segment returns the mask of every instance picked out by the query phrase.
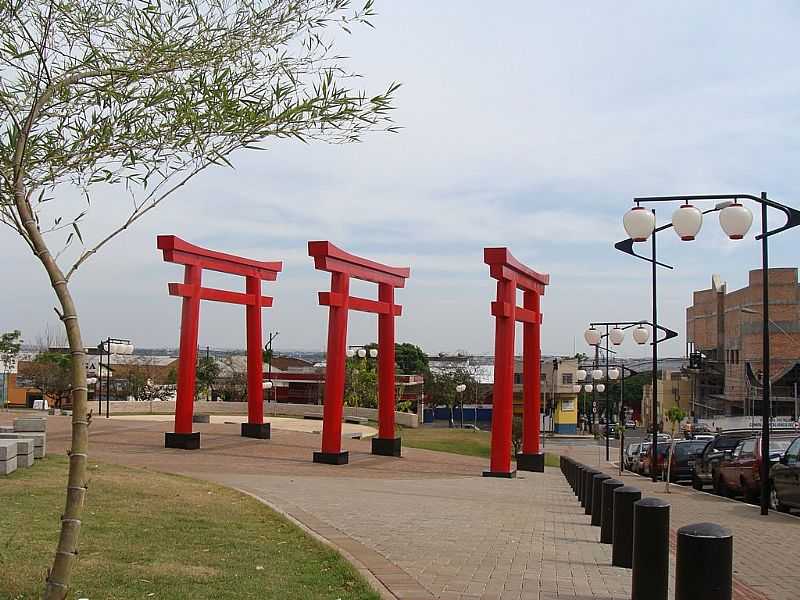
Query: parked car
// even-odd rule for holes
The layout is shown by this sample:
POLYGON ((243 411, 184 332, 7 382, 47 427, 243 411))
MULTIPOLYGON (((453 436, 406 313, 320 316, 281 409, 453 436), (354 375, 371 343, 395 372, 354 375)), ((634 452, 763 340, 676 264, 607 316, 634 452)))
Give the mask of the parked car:
POLYGON ((635 429, 636 427, 636 422, 632 420, 627 420, 625 423, 625 428, 628 429, 635 429))
POLYGON ((641 444, 637 442, 635 443, 630 443, 626 448, 623 455, 623 468, 627 470, 632 470, 633 461, 635 456, 638 456, 641 444))
POLYGON ((732 430, 718 434, 704 450, 702 455, 696 459, 695 468, 692 484, 695 489, 702 490, 707 486, 715 488, 718 474, 719 464, 724 457, 726 452, 730 455, 740 441, 755 434, 757 432, 749 430, 732 430))
MULTIPOLYGON (((759 496, 761 488, 760 472, 762 461, 765 459, 761 441, 761 434, 741 440, 732 453, 731 458, 720 463, 719 470, 715 492, 720 495, 730 497, 741 495, 749 502, 756 502, 759 496)), ((799 434, 785 434, 771 433, 768 450, 766 459, 775 464, 779 462, 794 440, 800 438, 799 434)))
POLYGON ((640 444, 639 447, 638 452, 632 457, 630 470, 635 473, 641 474, 642 464, 642 459, 646 454, 649 451, 650 443, 645 442, 640 444))
MULTIPOLYGON (((693 478, 696 461, 709 443, 709 440, 683 440, 675 442, 670 461, 669 474, 670 482, 675 483, 679 481, 691 481, 693 478)), ((666 478, 666 470, 663 474, 663 478, 666 478)))
POLYGON ((771 468, 771 502, 772 508, 781 512, 788 512, 790 508, 800 508, 800 438, 796 438, 792 443, 778 463, 771 468))
MULTIPOLYGON (((642 468, 641 469, 641 474, 648 476, 655 474, 656 477, 660 477, 661 473, 665 466, 667 454, 671 445, 671 442, 663 442, 659 441, 656 448, 656 461, 653 465, 653 460, 652 451, 648 451, 645 456, 641 459, 642 468)), ((652 447, 652 443, 648 446, 652 447)))

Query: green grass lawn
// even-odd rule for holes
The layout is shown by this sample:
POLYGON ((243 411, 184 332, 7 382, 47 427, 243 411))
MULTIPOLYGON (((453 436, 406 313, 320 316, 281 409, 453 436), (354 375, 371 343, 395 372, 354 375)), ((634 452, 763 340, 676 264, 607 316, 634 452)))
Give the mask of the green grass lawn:
MULTIPOLYGON (((491 440, 491 432, 444 428, 422 427, 418 428, 402 428, 400 433, 405 446, 458 454, 488 458, 490 454, 491 440)), ((545 466, 559 467, 559 456, 545 453, 545 466)))
MULTIPOLYGON (((183 600, 190 599, 275 599, 378 600, 378 596, 340 555, 311 538, 258 501, 232 490, 197 480, 111 465, 92 463, 80 552, 69 598, 183 600)), ((63 457, 53 457, 36 461, 35 466, 0 479, 0 600, 27 600, 41 597, 42 583, 58 538, 59 516, 63 507, 67 463, 63 457)))

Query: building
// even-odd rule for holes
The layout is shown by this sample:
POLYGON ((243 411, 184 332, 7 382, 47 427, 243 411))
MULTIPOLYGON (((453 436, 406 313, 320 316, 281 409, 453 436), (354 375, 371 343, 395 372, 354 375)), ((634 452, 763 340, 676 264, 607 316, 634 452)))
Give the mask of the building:
MULTIPOLYGON (((760 415, 762 364, 762 273, 761 269, 749 271, 748 287, 729 292, 718 276, 712 277, 712 288, 693 292, 693 305, 686 310, 686 328, 689 351, 703 356, 700 368, 694 370, 697 417, 760 415)), ((797 268, 774 268, 769 270, 770 287, 769 292, 770 306, 769 340, 771 357, 769 378, 773 400, 772 415, 798 417, 797 387, 800 380, 800 291, 797 268)))
MULTIPOLYGON (((660 429, 666 432, 671 432, 671 425, 664 416, 673 406, 678 405, 688 417, 693 413, 695 396, 694 383, 689 375, 680 371, 668 371, 662 371, 661 377, 657 381, 657 420, 660 429)), ((652 422, 653 386, 651 382, 643 386, 641 412, 643 426, 649 428, 652 422)))

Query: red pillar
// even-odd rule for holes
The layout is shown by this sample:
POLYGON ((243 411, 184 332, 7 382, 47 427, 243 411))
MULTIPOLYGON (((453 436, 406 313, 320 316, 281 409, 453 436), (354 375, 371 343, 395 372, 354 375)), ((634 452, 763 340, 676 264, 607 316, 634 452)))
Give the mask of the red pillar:
POLYGON ((342 423, 344 395, 347 327, 348 315, 349 275, 333 271, 331 275, 331 297, 339 299, 331 304, 329 312, 328 336, 326 362, 326 375, 323 417, 322 452, 314 452, 314 462, 333 464, 346 464, 348 460, 348 453, 341 450, 342 423))
POLYGON ((515 327, 516 285, 514 281, 506 279, 499 279, 497 286, 495 354, 492 425, 490 471, 483 473, 488 476, 513 477, 515 473, 511 466, 513 402, 514 350, 515 327))
POLYGON ((192 421, 196 374, 197 347, 199 320, 201 276, 202 271, 201 267, 193 265, 185 265, 184 283, 191 287, 191 295, 184 297, 182 305, 178 377, 176 399, 175 433, 166 433, 168 441, 172 439, 173 447, 191 449, 199 447, 199 433, 193 433, 192 421))
POLYGON ((270 439, 270 425, 263 422, 263 364, 262 341, 262 286, 261 279, 249 275, 246 279, 246 292, 248 296, 253 296, 253 303, 246 306, 247 356, 248 404, 248 422, 241 425, 241 436, 263 439, 270 439))
POLYGON ((541 325, 540 314, 540 295, 534 291, 525 291, 523 298, 523 307, 534 312, 536 323, 525 322, 523 326, 523 428, 522 455, 517 457, 519 470, 523 468, 522 462, 541 462, 542 470, 544 465, 540 456, 541 392, 541 359, 540 336, 541 325))
POLYGON ((389 305, 389 311, 378 315, 378 387, 379 397, 378 412, 379 430, 378 437, 372 439, 372 453, 387 456, 401 456, 401 439, 395 436, 395 326, 394 303, 394 287, 388 284, 380 283, 378 290, 378 301, 389 305))

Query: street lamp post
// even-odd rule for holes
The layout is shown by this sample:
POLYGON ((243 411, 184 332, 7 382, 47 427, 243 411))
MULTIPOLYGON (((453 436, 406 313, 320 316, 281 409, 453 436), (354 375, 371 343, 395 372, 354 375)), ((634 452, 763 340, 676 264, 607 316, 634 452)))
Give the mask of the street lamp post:
MULTIPOLYGON (((642 345, 648 342, 651 334, 644 325, 649 325, 653 332, 653 340, 651 344, 655 349, 658 344, 678 336, 677 332, 649 321, 626 321, 592 322, 584 334, 587 343, 595 347, 595 365, 597 360, 599 345, 602 339, 606 337, 606 364, 608 365, 608 355, 610 351, 607 343, 609 338, 614 345, 619 345, 623 342, 625 335, 625 330, 633 328, 632 336, 637 344, 642 345), (658 339, 656 330, 660 330, 666 335, 662 338, 658 339), (596 327, 601 326, 606 327, 606 333, 602 334, 596 327)), ((652 405, 653 419, 653 434, 654 444, 657 444, 657 394, 656 390, 657 370, 657 351, 654 349, 652 366, 653 372, 653 401, 652 405)), ((608 392, 606 392, 606 460, 610 460, 610 400, 608 392)), ((656 455, 654 450, 653 461, 656 455)), ((595 390, 600 391, 595 385, 595 390)))
MULTIPOLYGON (((702 225, 703 215, 715 211, 720 211, 719 221, 722 228, 731 240, 743 239, 749 230, 753 219, 752 212, 738 201, 746 199, 758 203, 761 209, 761 233, 755 237, 761 241, 763 322, 762 331, 763 374, 762 379, 762 446, 768 454, 770 429, 770 412, 771 398, 769 382, 770 376, 769 315, 769 275, 768 242, 769 237, 800 225, 800 211, 769 199, 765 191, 758 196, 746 194, 663 196, 634 198, 636 206, 625 214, 624 225, 630 239, 614 245, 619 249, 635 256, 632 247, 634 242, 644 241, 651 235, 660 230, 672 227, 683 241, 694 240, 702 225), (655 228, 655 211, 652 211, 652 219, 642 217, 643 208, 641 203, 680 202, 684 203, 673 213, 672 223, 659 228, 655 228), (772 230, 768 229, 768 208, 780 210, 786 217, 786 224, 772 230), (692 205, 691 201, 719 201, 712 210, 701 211, 692 205)), ((770 494, 769 485, 769 461, 764 459, 761 463, 761 515, 767 515, 769 511, 770 494)), ((656 266, 655 239, 653 234, 652 242, 653 252, 651 261, 653 265, 654 281, 656 266)), ((656 312, 655 284, 653 290, 653 307, 656 312)))
POLYGON ((463 430, 464 426, 463 403, 463 394, 466 389, 466 384, 458 384, 455 389, 459 396, 460 402, 460 413, 461 429, 463 430))
MULTIPOLYGON (((102 384, 102 371, 103 363, 102 359, 104 354, 106 355, 106 382, 105 386, 106 398, 106 418, 110 417, 110 388, 111 354, 128 355, 132 355, 134 351, 134 347, 130 340, 110 337, 105 341, 100 343, 98 346, 100 362, 98 373, 98 381, 102 384)), ((102 397, 98 392, 98 415, 102 415, 102 397)))
MULTIPOLYGON (((268 332, 268 340, 264 347, 268 354, 270 359, 268 363, 268 373, 267 377, 270 382, 272 382, 271 372, 272 354, 272 344, 274 339, 278 337, 279 332, 268 332)), ((273 401, 277 401, 277 390, 275 387, 275 391, 273 397, 273 401)), ((274 386, 270 386, 271 389, 274 386)))

